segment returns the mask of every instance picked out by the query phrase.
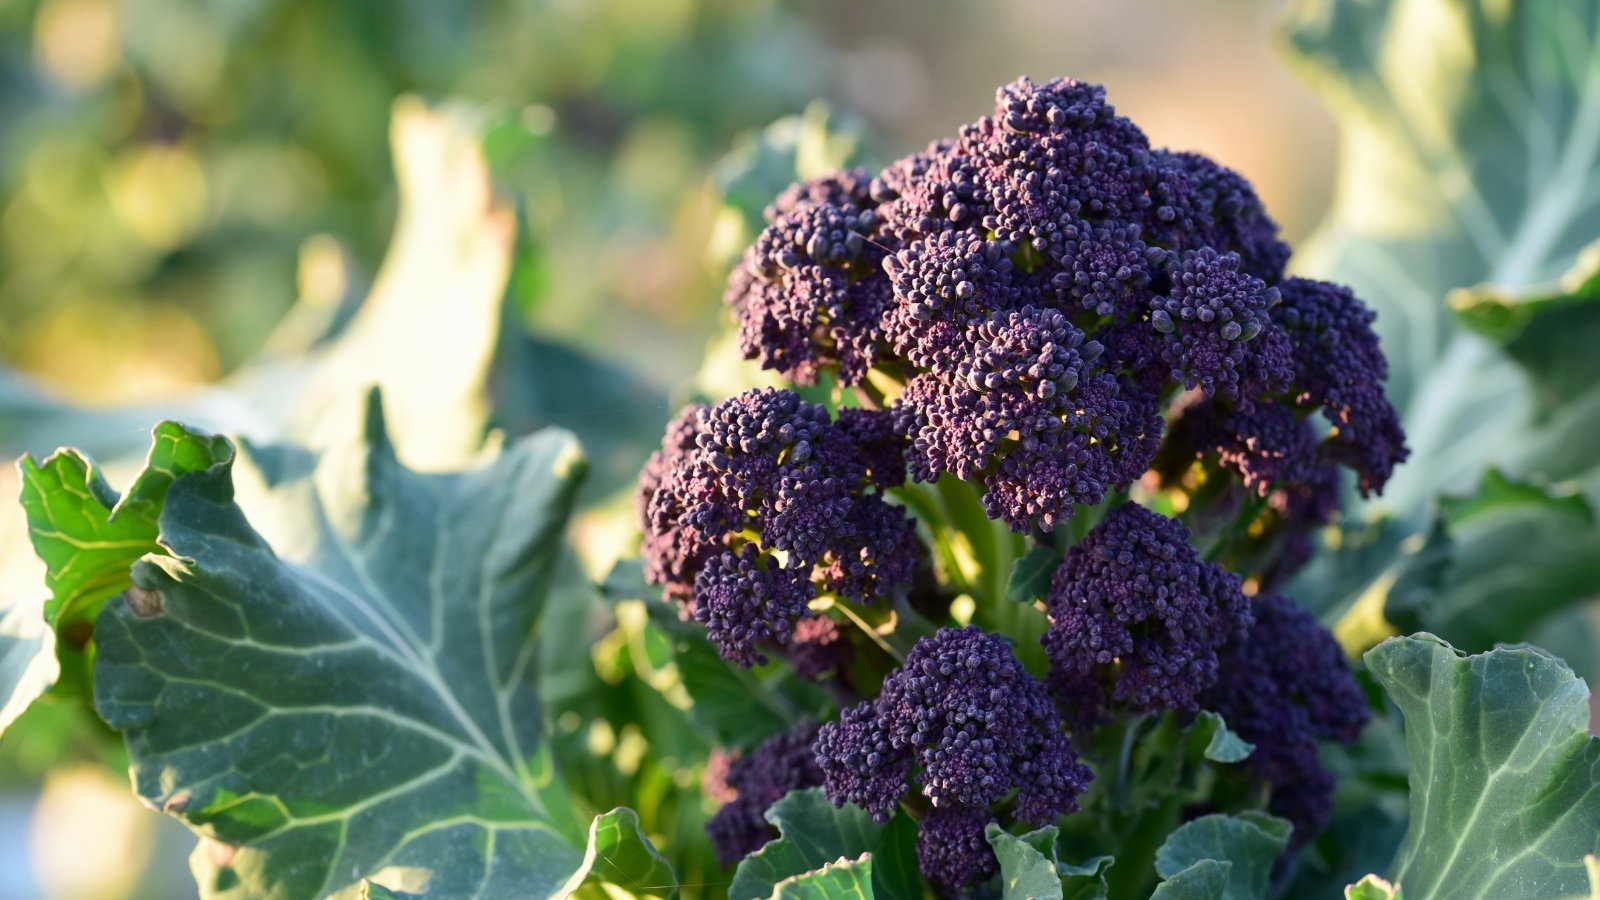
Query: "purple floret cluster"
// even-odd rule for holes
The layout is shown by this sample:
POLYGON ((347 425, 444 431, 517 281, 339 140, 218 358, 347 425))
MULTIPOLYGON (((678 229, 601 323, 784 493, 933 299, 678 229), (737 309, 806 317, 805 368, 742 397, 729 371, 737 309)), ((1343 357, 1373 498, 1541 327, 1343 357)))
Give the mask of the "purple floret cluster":
POLYGON ((814 745, 827 796, 835 803, 855 802, 880 821, 887 821, 913 780, 933 808, 920 833, 918 849, 924 873, 947 887, 956 887, 993 872, 994 857, 982 835, 996 805, 1008 801, 1017 820, 1041 826, 1077 809, 1077 799, 1094 775, 1079 761, 1046 688, 1023 668, 1005 639, 971 626, 944 629, 917 643, 900 666, 886 677, 879 698, 844 710, 839 720, 823 726, 814 745))
POLYGON ((763 647, 788 644, 796 622, 810 614, 808 605, 820 589, 866 603, 908 583, 922 555, 912 522, 900 508, 887 503, 881 490, 904 476, 893 469, 893 435, 881 421, 888 413, 856 411, 835 421, 823 406, 806 402, 792 391, 764 389, 750 391, 712 406, 692 406, 670 424, 661 449, 650 458, 642 475, 638 501, 646 576, 706 628, 707 635, 724 657, 745 666, 766 662, 763 647))
POLYGON ((1132 503, 1115 507, 1066 556, 1054 575, 1047 601, 1051 625, 1043 640, 1051 665, 1051 684, 1070 720, 1081 727, 1097 724, 1113 709, 1137 714, 1167 709, 1194 711, 1199 693, 1218 679, 1218 650, 1251 626, 1250 606, 1236 575, 1200 558, 1182 523, 1132 503))
POLYGON ((822 777, 811 748, 818 731, 817 724, 808 722, 768 739, 746 755, 721 754, 715 784, 708 784, 708 789, 724 803, 707 823, 707 830, 721 864, 727 866, 762 847, 778 834, 765 817, 765 811, 790 791, 821 785, 822 777))
POLYGON ((726 294, 744 356, 815 393, 757 390, 680 414, 641 476, 638 504, 647 577, 700 624, 723 657, 748 667, 779 652, 799 678, 822 683, 840 709, 832 721, 779 737, 739 760, 719 756, 721 809, 710 828, 725 864, 772 837, 762 813, 789 788, 820 783, 833 804, 855 803, 882 823, 903 807, 917 823, 919 868, 940 893, 961 897, 993 889, 998 865, 984 829, 1046 826, 1074 810, 1094 775, 1077 751, 1101 767, 1109 725, 1125 726, 1133 748, 1141 716, 1166 713, 1179 725, 1210 709, 1256 748, 1228 789, 1253 781, 1304 842, 1328 821, 1334 779, 1319 762, 1318 742, 1355 740, 1368 708, 1335 639, 1278 590, 1312 557, 1317 533, 1340 516, 1347 468, 1363 496, 1381 491, 1408 453, 1370 310, 1344 286, 1287 275, 1290 250, 1247 179, 1200 154, 1158 149, 1091 84, 1021 79, 998 90, 993 113, 877 172, 849 169, 789 187, 765 210, 766 226, 732 273, 726 294), (981 629, 1014 619, 1012 590, 1042 591, 1042 573, 1016 562, 1027 543, 1061 554, 1041 607, 1049 624, 1026 669, 1006 637, 981 629), (811 613, 819 593, 839 600, 833 619, 811 613), (891 607, 856 611, 852 605, 892 597, 891 607), (938 566, 925 565, 922 538, 938 551, 938 566), (900 661, 907 632, 922 636, 900 661))
POLYGON ((1256 781, 1272 788, 1270 810, 1295 824, 1295 840, 1302 843, 1326 824, 1332 808, 1334 780, 1320 762, 1317 743, 1324 741, 1354 742, 1369 718, 1369 706, 1336 639, 1306 610, 1281 595, 1265 593, 1252 598, 1254 622, 1247 633, 1225 646, 1219 656, 1219 677, 1200 699, 1203 706, 1222 715, 1230 728, 1256 746, 1248 761, 1256 781))
POLYGON ((1178 391, 1198 391, 1231 419, 1228 446, 1283 439, 1281 416, 1251 417, 1256 408, 1282 408, 1301 418, 1321 408, 1335 427, 1326 440, 1294 441, 1296 461, 1259 474, 1286 478, 1324 458, 1356 469, 1363 491, 1378 490, 1407 451, 1381 384, 1386 373, 1366 308, 1340 286, 1284 277, 1290 251, 1246 179, 1199 154, 1154 150, 1138 126, 1116 114, 1099 86, 1064 79, 1038 85, 1025 77, 998 90, 995 112, 873 176, 855 169, 790 188, 767 212, 769 225, 735 271, 726 297, 738 318, 744 354, 806 385, 830 370, 846 385, 861 385, 872 368, 903 387, 893 399, 894 425, 907 441, 911 475, 926 482, 946 473, 983 484, 988 513, 1020 531, 1051 528, 1143 476, 1159 447, 1163 408, 1178 391))

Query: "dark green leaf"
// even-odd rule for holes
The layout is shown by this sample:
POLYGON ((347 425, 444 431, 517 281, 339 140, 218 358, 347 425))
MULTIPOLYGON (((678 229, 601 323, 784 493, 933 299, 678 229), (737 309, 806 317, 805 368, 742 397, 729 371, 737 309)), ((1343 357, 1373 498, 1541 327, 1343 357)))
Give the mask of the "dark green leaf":
POLYGON ((570 438, 555 432, 521 440, 481 468, 457 474, 422 475, 396 460, 374 392, 353 439, 319 456, 289 448, 241 446, 238 461, 175 479, 159 518, 161 543, 172 556, 148 556, 133 567, 134 591, 107 602, 96 623, 95 706, 127 740, 135 789, 146 802, 179 818, 205 838, 192 861, 207 896, 317 896, 371 879, 410 891, 417 880, 439 896, 542 897, 554 893, 581 864, 582 828, 550 767, 536 678, 537 621, 562 550, 562 532, 584 465, 570 438))
POLYGON ((1390 639, 1366 654, 1366 664, 1403 714, 1411 765, 1410 826, 1391 875, 1410 900, 1473 900, 1477 898, 1560 898, 1582 892, 1587 886, 1583 857, 1600 847, 1600 746, 1589 734, 1588 690, 1565 664, 1535 649, 1501 649, 1467 657, 1432 635, 1390 639))
POLYGON ((1048 592, 1051 580, 1061 560, 1061 552, 1053 546, 1035 543, 1015 565, 1006 586, 1006 595, 1010 600, 1021 603, 1031 603, 1044 597, 1048 592))
POLYGON ((1058 862, 1058 870, 1061 876, 1063 900, 1106 900, 1108 889, 1106 872, 1114 863, 1114 856, 1098 856, 1090 859, 1082 865, 1076 865, 1058 862))
POLYGON ((771 900, 874 900, 873 862, 869 854, 862 854, 858 859, 842 860, 826 864, 815 871, 787 878, 777 884, 771 896, 771 900))
POLYGON ((1232 863, 1225 860, 1203 859, 1167 878, 1158 885, 1151 896, 1151 900, 1226 900, 1232 863))
POLYGON ((885 829, 853 803, 837 808, 829 802, 820 787, 792 792, 781 799, 766 812, 766 818, 780 831, 780 837, 739 863, 729 889, 729 900, 756 900, 770 896, 778 883, 787 878, 807 873, 842 858, 853 859, 874 850, 881 841, 885 829))
MULTIPOLYGON (((1223 900, 1259 900, 1265 896, 1270 880, 1273 863, 1286 847, 1291 828, 1289 822, 1261 813, 1248 812, 1235 816, 1212 814, 1187 822, 1170 835, 1156 854, 1156 870, 1165 879, 1172 879, 1199 862, 1210 860, 1230 863, 1225 888, 1219 896, 1223 900)), ((1207 874, 1203 882, 1210 885, 1212 876, 1207 874)))

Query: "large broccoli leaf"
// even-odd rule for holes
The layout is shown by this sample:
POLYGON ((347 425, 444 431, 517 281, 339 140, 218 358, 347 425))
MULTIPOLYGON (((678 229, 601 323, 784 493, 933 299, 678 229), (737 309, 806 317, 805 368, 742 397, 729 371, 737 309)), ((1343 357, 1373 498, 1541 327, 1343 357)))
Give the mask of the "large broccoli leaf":
MULTIPOLYGON (((1287 32, 1292 55, 1328 102, 1341 126, 1342 165, 1330 214, 1294 262, 1299 271, 1349 283, 1380 312, 1378 324, 1391 364, 1390 391, 1403 412, 1413 455, 1364 518, 1391 517, 1383 526, 1357 525, 1299 581, 1297 591, 1331 618, 1360 597, 1368 619, 1382 612, 1391 585, 1416 585, 1407 573, 1438 560, 1440 545, 1407 538, 1423 532, 1439 495, 1468 496, 1478 491, 1491 463, 1519 481, 1594 477, 1593 433, 1600 396, 1591 391, 1596 359, 1585 336, 1593 326, 1593 306, 1547 300, 1548 286, 1562 276, 1600 231, 1600 0, 1310 0, 1297 6, 1287 32), (1462 327, 1447 301, 1454 291, 1489 284, 1455 300, 1472 327, 1462 327)), ((1584 597, 1570 588, 1570 570, 1582 541, 1543 548, 1553 586, 1536 585, 1542 601, 1492 640, 1524 638, 1542 615, 1584 597)), ((1507 553, 1477 559, 1473 579, 1506 581, 1523 556, 1507 553)), ((1488 649, 1483 632, 1454 628, 1455 616, 1426 623, 1469 649, 1488 649)), ((1580 272, 1565 282, 1573 292, 1593 291, 1594 281, 1580 272)), ((1464 540, 1456 559, 1468 560, 1482 546, 1464 540)), ((1352 627, 1344 636, 1380 637, 1381 631, 1352 627)), ((1524 505, 1518 515, 1544 515, 1524 505)))
POLYGON ((453 474, 418 474, 398 462, 374 391, 352 434, 321 455, 294 448, 242 444, 238 455, 172 481, 158 517, 162 549, 134 563, 131 588, 105 605, 96 622, 95 703, 103 718, 126 737, 136 791, 147 803, 184 821, 204 838, 192 861, 207 896, 317 896, 356 887, 364 877, 395 890, 441 897, 551 896, 583 865, 582 828, 550 765, 536 675, 537 622, 561 557, 563 528, 584 466, 568 436, 550 432, 519 441, 479 468, 453 474))
POLYGON ((1403 714, 1411 767, 1410 825, 1390 877, 1408 900, 1466 900, 1509 897, 1534 900, 1581 895, 1588 885, 1584 857, 1600 848, 1600 743, 1589 735, 1589 691, 1564 663, 1535 649, 1500 649, 1467 657, 1436 637, 1425 635, 1387 640, 1366 654, 1367 665, 1403 714))
POLYGON ((1156 869, 1164 880, 1165 893, 1157 896, 1205 898, 1220 900, 1258 900, 1266 896, 1274 863, 1287 845, 1291 827, 1287 821, 1257 812, 1247 812, 1237 816, 1210 814, 1188 822, 1170 834, 1156 854, 1156 869), (1220 878, 1218 864, 1225 865, 1220 878))
POLYGON ((766 817, 782 835, 739 863, 728 891, 729 900, 756 900, 770 896, 784 880, 811 873, 840 860, 854 860, 868 855, 879 864, 868 872, 873 884, 887 896, 904 896, 908 885, 918 884, 914 856, 906 851, 915 829, 879 825, 855 804, 833 807, 820 788, 793 791, 768 809, 766 817))

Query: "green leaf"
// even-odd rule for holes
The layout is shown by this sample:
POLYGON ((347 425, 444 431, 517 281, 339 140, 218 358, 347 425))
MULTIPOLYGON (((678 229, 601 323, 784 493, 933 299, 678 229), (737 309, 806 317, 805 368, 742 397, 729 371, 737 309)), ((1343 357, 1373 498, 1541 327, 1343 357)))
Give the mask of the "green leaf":
POLYGON ((1151 895, 1152 900, 1225 900, 1233 863, 1226 860, 1202 859, 1188 867, 1174 873, 1159 884, 1151 895))
MULTIPOLYGON (((336 426, 351 399, 375 384, 392 389, 389 410, 399 454, 411 464, 435 469, 466 465, 480 451, 491 417, 491 382, 516 223, 509 204, 494 198, 477 135, 486 124, 481 112, 454 106, 430 108, 407 96, 394 105, 392 148, 400 194, 399 222, 384 266, 364 303, 308 295, 292 310, 261 354, 217 386, 179 397, 105 409, 78 408, 55 399, 23 377, 0 370, 0 450, 8 456, 72 445, 79 449, 23 464, 23 501, 33 522, 33 542, 51 565, 47 585, 34 558, 8 549, 22 535, 0 521, 0 537, 9 547, 0 555, 0 732, 59 678, 61 694, 80 695, 90 623, 100 602, 127 586, 127 565, 154 547, 154 524, 168 480, 219 450, 221 439, 192 434, 194 446, 168 445, 182 430, 170 422, 160 426, 147 465, 140 467, 144 430, 152 420, 175 419, 212 432, 242 433, 264 440, 296 439, 336 426), (50 517, 89 517, 99 524, 82 535, 89 545, 78 549, 54 540, 50 517), (100 467, 115 474, 142 472, 120 505, 100 467), (64 633, 56 641, 40 616, 64 633)), ((341 271, 342 281, 360 285, 361 277, 341 271)))
MULTIPOLYGON (((130 566, 144 554, 165 552, 157 543, 157 520, 168 488, 176 477, 224 462, 231 452, 222 438, 190 432, 172 421, 155 427, 146 463, 122 497, 110 487, 99 468, 77 451, 61 450, 40 463, 26 454, 18 461, 21 509, 5 514, 6 562, 0 569, 0 711, 0 733, 60 677, 65 662, 75 671, 84 665, 82 647, 88 642, 92 619, 107 598, 131 586, 130 566), (26 554, 25 541, 31 544, 37 559, 26 554)), ((88 693, 80 678, 63 688, 70 694, 88 693)))
POLYGON ((1346 888, 1345 897, 1349 900, 1403 900, 1402 893, 1389 883, 1374 875, 1368 875, 1359 882, 1346 888))
POLYGON ((570 877, 564 890, 575 891, 582 885, 610 885, 639 900, 650 898, 670 900, 678 895, 677 878, 669 861, 661 855, 642 832, 637 813, 626 807, 615 809, 596 817, 590 827, 586 852, 579 870, 570 877))
POLYGON ((886 829, 853 803, 835 808, 818 787, 789 793, 766 812, 766 818, 780 831, 780 837, 738 863, 729 890, 729 900, 757 900, 771 896, 778 882, 810 872, 841 858, 853 859, 876 849, 886 829))
POLYGON ((1600 844, 1600 746, 1589 734, 1588 690, 1565 664, 1535 649, 1501 649, 1467 657, 1434 636, 1389 639, 1365 655, 1366 664, 1404 716, 1411 767, 1410 824, 1391 876, 1409 900, 1471 900, 1475 898, 1559 898, 1583 891, 1587 885, 1583 858, 1600 844))
POLYGON ((1059 831, 1054 825, 1039 829, 1019 837, 1006 832, 996 824, 987 825, 985 835, 999 862, 1003 900, 1063 900, 1063 887, 1056 865, 1055 843, 1059 831))
POLYGON ((1547 617, 1594 597, 1600 578, 1600 526, 1587 498, 1570 488, 1553 488, 1511 479, 1490 469, 1481 488, 1470 496, 1444 499, 1428 542, 1411 555, 1387 598, 1384 615, 1403 631, 1427 630, 1471 652, 1528 639, 1547 617))
POLYGON ((124 496, 118 496, 95 465, 77 450, 61 449, 41 463, 25 454, 18 463, 22 478, 21 502, 28 520, 30 541, 46 566, 45 584, 51 595, 43 608, 47 623, 58 629, 75 620, 93 618, 102 600, 131 586, 129 569, 142 555, 165 553, 157 543, 159 517, 169 488, 177 478, 232 460, 231 448, 222 437, 192 431, 170 420, 155 426, 146 462, 124 496))
POLYGON ((1035 543, 1016 563, 1011 572, 1006 588, 1006 595, 1010 600, 1021 603, 1030 603, 1042 598, 1048 593, 1051 580, 1061 560, 1061 552, 1053 546, 1035 543))
POLYGON ((1254 749, 1254 745, 1240 737, 1229 729, 1221 716, 1211 711, 1202 711, 1196 718, 1200 728, 1210 729, 1210 733, 1204 752, 1204 759, 1227 764, 1236 763, 1247 758, 1254 749))
POLYGON ((581 864, 581 826, 550 766, 535 675, 537 627, 549 582, 562 554, 562 533, 584 465, 569 437, 552 432, 518 441, 478 468, 453 474, 417 474, 398 462, 374 391, 352 436, 324 453, 242 444, 236 462, 180 477, 171 484, 159 518, 160 542, 172 555, 149 555, 133 566, 134 591, 106 603, 96 623, 95 700, 100 714, 126 737, 136 792, 204 837, 192 864, 205 896, 318 896, 370 879, 403 890, 441 896, 540 897, 554 893, 581 864))
POLYGON ((1492 464, 1516 476, 1576 477, 1596 470, 1592 446, 1600 437, 1600 392, 1593 385, 1592 306, 1572 299, 1593 290, 1594 261, 1573 265, 1600 230, 1600 0, 1307 0, 1295 6, 1286 33, 1292 56, 1327 102, 1340 124, 1342 162, 1330 214, 1293 260, 1297 271, 1350 284, 1378 313, 1378 325, 1391 366, 1390 392, 1403 414, 1413 457, 1359 516, 1349 516, 1345 539, 1299 582, 1305 593, 1317 594, 1329 573, 1362 573, 1322 604, 1331 619, 1362 598, 1369 618, 1427 543, 1405 537, 1424 532, 1436 496, 1472 492, 1492 464), (1372 544, 1348 538, 1366 529, 1360 518, 1392 517, 1394 537, 1357 561, 1345 548, 1373 550, 1372 544), (1455 302, 1469 328, 1453 314, 1446 297, 1469 287, 1455 302))
POLYGON ((1060 874, 1064 900, 1106 900, 1108 888, 1106 872, 1116 862, 1113 856, 1098 856, 1090 859, 1081 865, 1076 865, 1057 861, 1057 869, 1060 874))
POLYGON ((826 864, 816 871, 784 879, 775 886, 770 900, 858 900, 873 900, 874 894, 872 873, 873 865, 869 854, 863 854, 855 860, 840 860, 826 864))
MULTIPOLYGON (((1156 855, 1156 870, 1165 879, 1172 879, 1199 862, 1210 860, 1230 863, 1223 891, 1217 896, 1224 900, 1259 900, 1265 896, 1274 862, 1287 845, 1291 827, 1287 821, 1257 812, 1246 812, 1236 816, 1210 814, 1185 823, 1169 836, 1156 855)), ((1206 873, 1201 882, 1210 886, 1214 875, 1206 873)))

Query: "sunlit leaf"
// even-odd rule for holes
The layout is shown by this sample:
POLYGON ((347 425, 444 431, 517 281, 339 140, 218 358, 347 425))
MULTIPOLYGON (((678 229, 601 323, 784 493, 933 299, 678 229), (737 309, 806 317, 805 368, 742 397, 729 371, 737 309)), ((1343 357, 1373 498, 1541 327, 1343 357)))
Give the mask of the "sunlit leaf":
POLYGON ((561 555, 562 530, 584 466, 569 438, 555 432, 524 439, 477 469, 446 475, 415 474, 396 459, 375 394, 348 437, 320 456, 296 448, 241 445, 237 461, 176 479, 158 519, 164 555, 148 555, 133 566, 133 588, 106 604, 96 623, 96 708, 127 740, 136 791, 146 802, 184 821, 205 839, 192 859, 206 896, 317 896, 371 880, 395 889, 443 896, 540 897, 552 894, 582 864, 582 830, 549 763, 536 680, 537 626, 546 591, 561 555))

